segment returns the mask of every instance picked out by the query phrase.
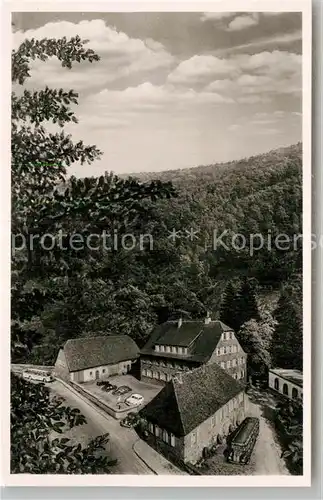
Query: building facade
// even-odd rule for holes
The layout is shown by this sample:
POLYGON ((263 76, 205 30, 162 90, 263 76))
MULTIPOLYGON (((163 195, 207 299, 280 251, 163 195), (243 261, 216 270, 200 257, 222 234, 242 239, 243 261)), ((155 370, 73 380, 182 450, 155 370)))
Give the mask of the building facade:
POLYGON ((213 321, 208 317, 203 321, 169 321, 157 327, 152 333, 147 343, 141 351, 140 362, 141 379, 148 379, 163 384, 169 381, 180 371, 185 372, 196 368, 202 365, 216 363, 229 373, 232 377, 245 383, 247 374, 247 355, 243 350, 237 339, 233 330, 225 325, 220 321, 213 321))
POLYGON ((139 412, 146 422, 149 444, 172 461, 179 461, 195 463, 201 458, 204 449, 226 438, 244 419, 248 412, 248 398, 245 393, 243 384, 235 380, 215 363, 180 374, 167 383, 160 393, 139 412))
POLYGON ((269 372, 268 384, 270 388, 286 397, 290 399, 302 399, 303 395, 303 376, 302 372, 298 370, 288 369, 280 369, 270 369, 269 372))
POLYGON ((74 339, 68 340, 59 352, 55 365, 54 372, 55 375, 65 380, 80 383, 89 382, 95 380, 108 378, 109 376, 125 374, 131 370, 132 364, 136 361, 139 356, 139 350, 137 345, 130 337, 123 335, 112 336, 111 334, 106 336, 93 337, 74 339))

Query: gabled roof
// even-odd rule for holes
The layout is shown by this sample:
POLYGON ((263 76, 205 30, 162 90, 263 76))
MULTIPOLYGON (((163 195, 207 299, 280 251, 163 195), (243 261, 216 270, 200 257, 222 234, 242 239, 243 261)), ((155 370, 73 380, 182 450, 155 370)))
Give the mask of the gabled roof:
POLYGON ((176 357, 174 353, 157 352, 153 349, 155 345, 185 346, 188 347, 191 343, 191 353, 184 358, 189 361, 202 362, 207 362, 214 351, 224 331, 234 331, 219 320, 207 324, 203 321, 183 321, 179 328, 177 321, 168 321, 156 327, 153 331, 148 341, 141 351, 141 355, 150 354, 161 357, 176 357))
POLYGON ((100 366, 118 363, 122 361, 136 359, 139 355, 139 349, 135 342, 127 335, 105 335, 107 336, 89 337, 68 340, 64 346, 64 352, 66 359, 68 368, 70 372, 77 371, 100 366))
POLYGON ((148 420, 178 437, 185 436, 210 417, 230 400, 244 390, 244 386, 225 371, 219 365, 215 364, 205 365, 189 372, 180 373, 177 378, 173 379, 165 385, 161 392, 140 411, 141 415, 148 420))

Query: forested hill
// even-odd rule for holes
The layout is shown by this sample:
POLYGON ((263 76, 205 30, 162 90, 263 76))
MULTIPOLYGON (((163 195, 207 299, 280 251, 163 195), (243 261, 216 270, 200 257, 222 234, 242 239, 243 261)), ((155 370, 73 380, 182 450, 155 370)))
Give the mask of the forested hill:
POLYGON ((297 144, 273 150, 266 153, 235 161, 205 165, 195 167, 157 172, 145 172, 124 174, 120 177, 134 177, 143 182, 147 182, 153 180, 158 179, 162 181, 172 181, 177 187, 190 188, 193 190, 228 176, 241 173, 249 177, 247 171, 254 174, 256 169, 258 174, 261 175, 260 170, 263 169, 270 170, 284 167, 288 162, 292 161, 301 162, 302 152, 302 142, 297 144))

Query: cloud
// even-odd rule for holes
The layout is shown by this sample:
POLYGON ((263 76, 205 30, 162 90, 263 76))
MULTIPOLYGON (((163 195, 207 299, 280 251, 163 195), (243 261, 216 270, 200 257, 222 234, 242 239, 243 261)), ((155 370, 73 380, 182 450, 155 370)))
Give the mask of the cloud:
POLYGON ((257 25, 259 21, 259 16, 256 12, 252 14, 248 15, 243 15, 235 17, 228 25, 226 29, 228 31, 239 31, 254 25, 257 25))
POLYGON ((148 81, 135 87, 130 87, 124 90, 113 90, 105 89, 93 95, 89 96, 83 101, 81 111, 86 117, 86 113, 95 114, 96 111, 99 115, 109 117, 114 116, 118 117, 118 120, 129 119, 139 115, 168 112, 171 114, 177 111, 188 111, 195 107, 226 104, 233 103, 233 99, 213 92, 204 91, 198 92, 192 89, 178 89, 170 85, 155 86, 148 81))
POLYGON ((167 81, 176 87, 189 88, 194 88, 226 97, 241 103, 252 103, 270 102, 275 95, 289 95, 299 96, 302 90, 301 65, 302 59, 300 55, 284 51, 275 51, 270 52, 266 51, 251 55, 243 54, 232 56, 227 58, 212 56, 195 56, 179 64, 170 74, 167 81))
POLYGON ((235 14, 235 12, 204 12, 201 17, 201 20, 204 21, 216 21, 230 17, 234 16, 235 14))
POLYGON ((250 49, 258 47, 264 47, 272 45, 274 46, 288 44, 298 41, 302 41, 302 34, 301 30, 297 30, 291 33, 281 34, 273 36, 265 37, 258 38, 251 42, 243 44, 231 46, 226 48, 217 49, 214 53, 216 55, 223 55, 232 53, 236 53, 239 51, 243 51, 246 49, 250 49))
POLYGON ((271 98, 267 96, 259 95, 252 95, 248 96, 243 96, 239 97, 236 99, 238 103, 245 104, 253 104, 266 103, 271 102, 271 98))
POLYGON ((242 128, 243 127, 239 124, 233 124, 229 126, 228 129, 230 131, 236 131, 242 128))
POLYGON ((56 58, 52 58, 45 63, 38 60, 31 63, 31 77, 29 81, 35 85, 53 85, 64 82, 67 86, 71 86, 76 90, 80 90, 89 86, 89 71, 91 71, 91 83, 97 86, 105 84, 130 75, 151 72, 161 69, 169 70, 175 65, 175 58, 166 50, 162 44, 151 39, 142 40, 133 38, 115 28, 106 25, 103 20, 99 19, 77 23, 62 21, 48 24, 33 30, 15 32, 13 36, 14 45, 16 49, 24 39, 61 38, 63 34, 68 38, 78 35, 83 39, 88 41, 87 46, 99 54, 101 58, 100 62, 91 64, 86 62, 79 65, 75 64, 71 71, 66 71, 56 58))
POLYGON ((261 128, 258 128, 254 130, 253 133, 257 135, 273 135, 282 134, 282 132, 280 129, 272 128, 265 129, 261 128))
POLYGON ((265 125, 272 124, 277 122, 277 120, 272 119, 264 119, 262 120, 251 120, 251 124, 258 125, 265 125))
POLYGON ((209 81, 218 76, 223 76, 232 74, 236 68, 236 64, 228 59, 223 59, 208 55, 195 55, 189 59, 181 62, 168 76, 168 82, 178 84, 188 85, 189 86, 207 81, 209 81))

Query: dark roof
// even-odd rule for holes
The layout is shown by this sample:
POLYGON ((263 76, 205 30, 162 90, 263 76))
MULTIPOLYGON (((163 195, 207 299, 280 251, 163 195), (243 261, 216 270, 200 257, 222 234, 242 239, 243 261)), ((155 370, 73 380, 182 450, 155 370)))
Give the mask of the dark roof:
POLYGON ((77 371, 104 365, 114 364, 123 361, 135 359, 139 356, 139 349, 135 342, 127 335, 105 335, 107 336, 87 337, 76 339, 71 339, 67 341, 64 347, 64 351, 69 371, 77 371))
POLYGON ((219 341, 223 332, 233 330, 220 321, 216 320, 206 324, 202 321, 183 321, 180 327, 178 327, 178 322, 169 321, 157 326, 153 331, 148 341, 141 351, 141 355, 149 354, 160 357, 182 357, 173 353, 157 352, 153 348, 157 344, 161 345, 180 346, 188 346, 193 342, 190 354, 184 358, 189 361, 202 362, 207 362, 211 356, 219 341))
POLYGON ((184 327, 178 327, 178 322, 168 322, 163 325, 165 325, 163 333, 159 341, 163 345, 176 346, 188 347, 194 340, 201 332, 203 328, 202 324, 197 322, 186 322, 184 327))
POLYGON ((180 373, 177 378, 173 379, 167 383, 160 393, 141 410, 141 415, 149 421, 154 423, 172 433, 178 437, 186 435, 210 417, 230 400, 244 390, 244 386, 225 371, 218 364, 214 363, 209 365, 205 365, 189 372, 180 373))

